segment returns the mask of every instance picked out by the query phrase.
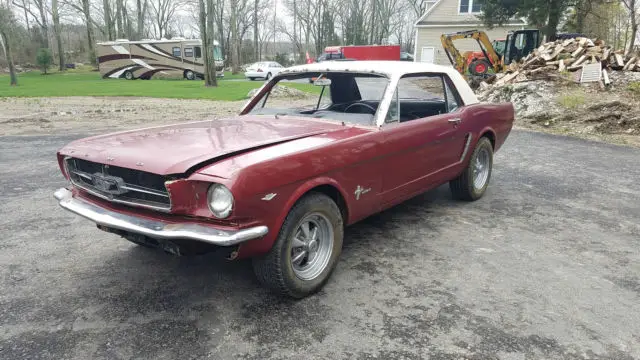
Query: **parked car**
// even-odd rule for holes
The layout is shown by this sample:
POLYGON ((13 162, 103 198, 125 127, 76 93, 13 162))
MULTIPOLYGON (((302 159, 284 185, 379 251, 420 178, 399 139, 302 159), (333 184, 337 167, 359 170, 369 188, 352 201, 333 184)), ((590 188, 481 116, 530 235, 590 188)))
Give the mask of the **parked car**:
POLYGON ((258 62, 253 64, 246 69, 245 74, 245 78, 251 80, 260 79, 267 80, 276 75, 285 68, 277 62, 266 61, 268 62, 258 62))
POLYGON ((255 274, 262 283, 280 294, 300 299, 318 291, 328 280, 340 256, 345 227, 447 182, 455 198, 471 201, 481 198, 489 185, 493 163, 493 154, 500 149, 510 133, 514 119, 514 109, 511 103, 480 103, 464 79, 454 68, 416 62, 370 61, 310 63, 288 68, 271 79, 247 102, 238 115, 227 119, 198 121, 90 137, 72 142, 57 152, 60 169, 71 184, 54 192, 61 206, 96 223, 99 229, 119 235, 136 244, 155 247, 180 255, 217 249, 225 252, 229 259, 252 258, 255 274), (316 77, 319 94, 309 100, 296 103, 279 101, 269 94, 276 84, 284 81, 316 77))
POLYGON ((400 56, 400 60, 405 61, 414 61, 414 59, 413 55, 407 52, 401 52, 400 56))

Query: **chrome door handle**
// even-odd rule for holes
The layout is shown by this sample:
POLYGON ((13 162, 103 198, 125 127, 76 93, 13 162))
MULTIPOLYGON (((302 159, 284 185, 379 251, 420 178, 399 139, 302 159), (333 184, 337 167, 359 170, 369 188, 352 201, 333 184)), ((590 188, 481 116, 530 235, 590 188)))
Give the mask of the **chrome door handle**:
POLYGON ((448 120, 448 122, 451 124, 457 125, 461 123, 462 119, 460 118, 453 118, 448 120))

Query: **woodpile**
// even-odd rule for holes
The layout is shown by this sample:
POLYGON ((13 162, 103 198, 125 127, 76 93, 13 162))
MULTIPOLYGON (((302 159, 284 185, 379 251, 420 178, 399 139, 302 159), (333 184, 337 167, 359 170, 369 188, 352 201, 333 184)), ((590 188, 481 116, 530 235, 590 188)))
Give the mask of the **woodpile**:
MULTIPOLYGON (((496 75, 480 85, 483 90, 489 88, 492 82, 496 86, 531 80, 558 78, 566 77, 566 72, 574 73, 574 81, 580 82, 582 70, 589 64, 601 64, 599 82, 603 85, 610 84, 609 75, 610 71, 640 71, 640 56, 636 54, 625 55, 623 50, 615 50, 600 40, 593 40, 582 37, 572 39, 560 40, 543 44, 519 62, 508 65, 504 72, 496 75)), ((589 68, 599 68, 594 65, 589 68)))

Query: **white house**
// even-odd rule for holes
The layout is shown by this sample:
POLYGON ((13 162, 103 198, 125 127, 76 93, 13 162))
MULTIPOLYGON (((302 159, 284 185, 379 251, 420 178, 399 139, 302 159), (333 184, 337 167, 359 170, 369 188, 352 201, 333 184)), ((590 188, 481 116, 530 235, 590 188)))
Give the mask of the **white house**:
MULTIPOLYGON (((524 29, 526 25, 522 19, 514 20, 502 27, 497 27, 490 30, 476 17, 481 12, 483 0, 428 0, 425 13, 419 18, 415 25, 416 33, 414 55, 415 61, 427 62, 445 65, 450 65, 439 38, 442 34, 470 30, 484 30, 491 40, 505 39, 508 31, 524 29)), ((462 39, 455 42, 456 47, 462 52, 467 51, 481 51, 476 41, 472 39, 462 39)))

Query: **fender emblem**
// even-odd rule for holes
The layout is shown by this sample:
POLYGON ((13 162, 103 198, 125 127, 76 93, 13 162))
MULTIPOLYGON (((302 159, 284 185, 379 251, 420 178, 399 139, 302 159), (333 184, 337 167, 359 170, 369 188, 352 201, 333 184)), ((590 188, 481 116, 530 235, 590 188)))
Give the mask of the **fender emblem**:
POLYGON ((275 193, 271 193, 266 195, 260 200, 262 200, 269 201, 276 197, 278 195, 275 193))
POLYGON ((354 193, 356 197, 356 200, 359 200, 361 195, 363 195, 367 193, 372 189, 370 188, 362 188, 359 184, 354 192, 354 193))

